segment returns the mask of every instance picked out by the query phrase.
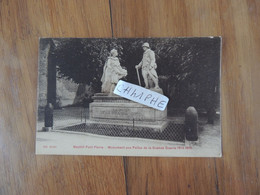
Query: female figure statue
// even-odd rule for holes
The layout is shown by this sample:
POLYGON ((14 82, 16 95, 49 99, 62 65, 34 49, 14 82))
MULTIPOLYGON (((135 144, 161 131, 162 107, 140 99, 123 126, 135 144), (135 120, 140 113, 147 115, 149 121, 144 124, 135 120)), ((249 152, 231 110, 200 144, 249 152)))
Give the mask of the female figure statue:
POLYGON ((118 57, 118 53, 116 49, 112 49, 108 58, 104 66, 103 70, 103 74, 101 80, 102 84, 101 91, 103 93, 108 93, 111 95, 116 85, 121 78, 126 76, 127 74, 127 70, 123 69, 120 65, 120 63, 118 57))

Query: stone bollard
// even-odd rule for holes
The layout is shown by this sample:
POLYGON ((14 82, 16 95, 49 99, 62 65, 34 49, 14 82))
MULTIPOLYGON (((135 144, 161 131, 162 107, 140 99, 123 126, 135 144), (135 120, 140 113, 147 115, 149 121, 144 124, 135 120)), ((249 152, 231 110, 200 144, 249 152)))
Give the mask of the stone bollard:
POLYGON ((43 130, 45 131, 49 131, 49 128, 53 128, 53 107, 51 103, 49 103, 45 106, 44 121, 44 126, 43 130))
POLYGON ((195 108, 190 106, 190 107, 187 108, 185 115, 185 127, 186 139, 189 141, 197 141, 198 139, 198 114, 195 108))

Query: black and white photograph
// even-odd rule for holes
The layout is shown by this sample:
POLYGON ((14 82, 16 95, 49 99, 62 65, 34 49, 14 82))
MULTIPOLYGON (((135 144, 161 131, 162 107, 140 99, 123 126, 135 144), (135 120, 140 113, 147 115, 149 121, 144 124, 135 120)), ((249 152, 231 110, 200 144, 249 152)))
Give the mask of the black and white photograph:
POLYGON ((184 37, 181 38, 39 38, 38 91, 38 105, 36 133, 36 154, 73 155, 143 156, 190 157, 222 157, 221 136, 221 103, 220 98, 221 88, 220 84, 221 54, 221 37, 184 37), (121 90, 138 99, 142 98, 154 107, 147 106, 138 101, 133 101, 114 93, 119 82, 124 82, 138 86, 141 90, 150 91, 167 98, 168 102, 159 101, 157 97, 147 96, 127 88, 121 90), (165 106, 163 110, 153 108, 156 106, 161 108, 165 106))

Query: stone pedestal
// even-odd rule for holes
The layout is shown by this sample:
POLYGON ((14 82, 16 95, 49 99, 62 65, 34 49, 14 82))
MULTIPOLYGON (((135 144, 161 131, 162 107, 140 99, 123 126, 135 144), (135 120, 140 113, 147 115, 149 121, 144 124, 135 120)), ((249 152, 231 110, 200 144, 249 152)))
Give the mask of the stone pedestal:
POLYGON ((90 122, 97 124, 118 125, 133 128, 133 130, 151 129, 162 132, 167 125, 167 110, 161 111, 151 108, 146 106, 126 99, 118 96, 108 96, 108 94, 98 93, 93 96, 94 102, 90 104, 89 114, 90 116, 90 122))

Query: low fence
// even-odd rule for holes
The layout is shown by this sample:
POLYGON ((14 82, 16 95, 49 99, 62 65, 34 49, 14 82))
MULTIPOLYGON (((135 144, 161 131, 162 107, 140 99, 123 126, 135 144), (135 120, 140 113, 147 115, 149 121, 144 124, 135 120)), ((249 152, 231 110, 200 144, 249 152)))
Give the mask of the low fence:
POLYGON ((83 132, 101 135, 117 137, 134 137, 151 139, 164 140, 184 142, 185 138, 189 140, 193 141, 198 139, 197 132, 198 128, 197 115, 185 115, 186 119, 183 117, 175 117, 169 118, 162 120, 151 121, 145 120, 125 119, 120 121, 120 119, 109 119, 105 118, 97 119, 89 119, 89 112, 88 108, 80 107, 68 107, 61 109, 57 110, 53 110, 53 129, 56 130, 83 132), (184 124, 184 120, 187 120, 186 125, 184 124))
POLYGON ((184 142, 185 138, 184 129, 184 124, 179 122, 174 121, 170 119, 161 120, 157 120, 154 124, 149 121, 139 120, 139 121, 132 119, 126 120, 110 119, 90 120, 88 114, 88 109, 84 108, 68 108, 70 109, 56 110, 54 112, 54 129, 60 130, 90 133, 100 135, 110 136, 117 137, 128 137, 143 138, 160 140, 164 140, 184 142))
POLYGON ((80 107, 67 107, 65 108, 54 110, 53 115, 53 123, 54 129, 61 129, 65 127, 66 127, 83 123, 86 123, 86 121, 88 117, 88 108, 80 107))

